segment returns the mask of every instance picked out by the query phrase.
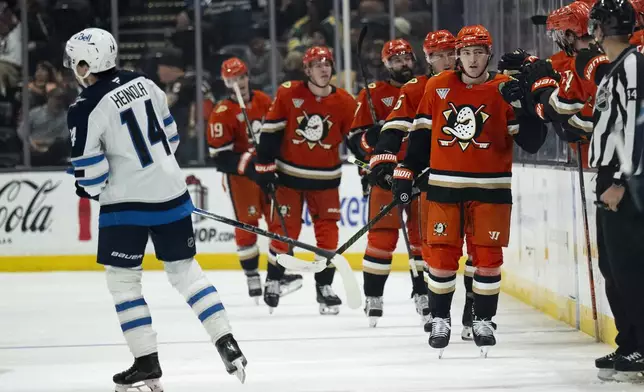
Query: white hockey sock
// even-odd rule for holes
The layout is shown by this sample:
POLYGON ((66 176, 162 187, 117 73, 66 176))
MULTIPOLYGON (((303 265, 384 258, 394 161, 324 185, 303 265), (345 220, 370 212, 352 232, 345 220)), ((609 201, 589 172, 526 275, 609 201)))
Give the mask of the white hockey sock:
POLYGON ((231 329, 226 312, 215 287, 205 276, 199 264, 193 259, 172 262, 164 262, 164 266, 169 280, 173 287, 182 294, 195 313, 214 342, 226 334, 231 333, 231 329))
POLYGON ((142 288, 141 281, 142 271, 140 268, 136 269, 122 268, 106 266, 106 277, 108 289, 112 295, 121 327, 128 345, 132 354, 136 358, 157 352, 157 335, 152 326, 152 321, 150 312, 147 304, 142 294, 142 288))

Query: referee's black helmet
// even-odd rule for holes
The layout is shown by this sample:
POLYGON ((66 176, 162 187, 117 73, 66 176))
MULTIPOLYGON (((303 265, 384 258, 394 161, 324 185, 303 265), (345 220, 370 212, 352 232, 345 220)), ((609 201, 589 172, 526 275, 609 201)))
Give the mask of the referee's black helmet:
POLYGON ((637 20, 637 15, 632 5, 629 0, 598 0, 590 11, 588 29, 589 34, 593 36, 597 27, 601 27, 604 37, 611 36, 627 36, 633 33, 637 20))

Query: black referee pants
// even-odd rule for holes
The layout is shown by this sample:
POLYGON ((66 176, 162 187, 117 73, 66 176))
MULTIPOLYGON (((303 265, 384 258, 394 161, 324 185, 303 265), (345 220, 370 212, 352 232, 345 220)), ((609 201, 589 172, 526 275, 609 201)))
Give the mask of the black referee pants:
MULTIPOLYGON (((597 238, 599 254, 599 267, 605 280, 605 289, 618 332, 616 343, 620 354, 627 355, 635 351, 644 352, 644 216, 638 212, 634 205, 627 188, 624 197, 618 207, 618 211, 614 212, 597 208, 597 238)), ((597 194, 598 198, 606 187, 598 186, 597 194)))

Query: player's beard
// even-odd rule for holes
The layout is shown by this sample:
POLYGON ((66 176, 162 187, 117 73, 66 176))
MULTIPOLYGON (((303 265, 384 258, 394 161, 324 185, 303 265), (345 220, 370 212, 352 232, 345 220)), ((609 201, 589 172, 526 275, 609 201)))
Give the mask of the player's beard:
POLYGON ((390 70, 390 75, 391 77, 395 82, 403 84, 406 83, 413 78, 413 70, 406 66, 403 66, 400 70, 394 71, 395 70, 390 70))

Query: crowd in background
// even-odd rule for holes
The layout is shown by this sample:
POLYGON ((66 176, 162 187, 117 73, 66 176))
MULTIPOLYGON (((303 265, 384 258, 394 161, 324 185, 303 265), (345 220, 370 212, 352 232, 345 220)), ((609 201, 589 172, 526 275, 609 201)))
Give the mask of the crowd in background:
MULTIPOLYGON (((31 166, 58 166, 67 164, 69 151, 67 140, 69 134, 65 123, 66 109, 74 100, 80 90, 72 72, 61 67, 65 41, 74 33, 86 27, 100 27, 111 31, 110 1, 72 0, 27 0, 29 73, 28 92, 29 113, 22 113, 23 90, 21 9, 19 0, 0 0, 0 167, 24 166, 23 146, 28 146, 31 166)), ((338 22, 333 16, 333 0, 275 0, 277 47, 270 47, 268 0, 201 0, 202 30, 204 114, 206 119, 215 102, 229 94, 219 76, 221 62, 232 56, 239 57, 249 65, 251 87, 274 94, 271 78, 271 51, 277 52, 277 81, 303 79, 302 56, 307 48, 314 45, 334 46, 338 22)), ((199 148, 198 140, 205 133, 197 128, 196 110, 195 37, 194 0, 118 0, 120 67, 143 72, 167 92, 171 109, 181 132, 181 144, 176 156, 181 164, 198 164, 199 148)), ((362 59, 370 79, 385 79, 387 74, 380 57, 381 47, 390 36, 389 0, 350 0, 351 16, 352 63, 350 92, 357 93, 362 86, 362 80, 356 72, 356 42, 362 25, 369 24, 369 34, 363 49, 362 59)), ((418 52, 418 74, 424 73, 425 66, 421 48, 423 39, 432 26, 432 0, 394 0, 394 26, 395 36, 408 39, 418 52)), ((456 33, 463 24, 463 1, 436 0, 440 6, 439 28, 446 28, 456 33)), ((335 84, 343 88, 344 75, 336 75, 335 84)))

